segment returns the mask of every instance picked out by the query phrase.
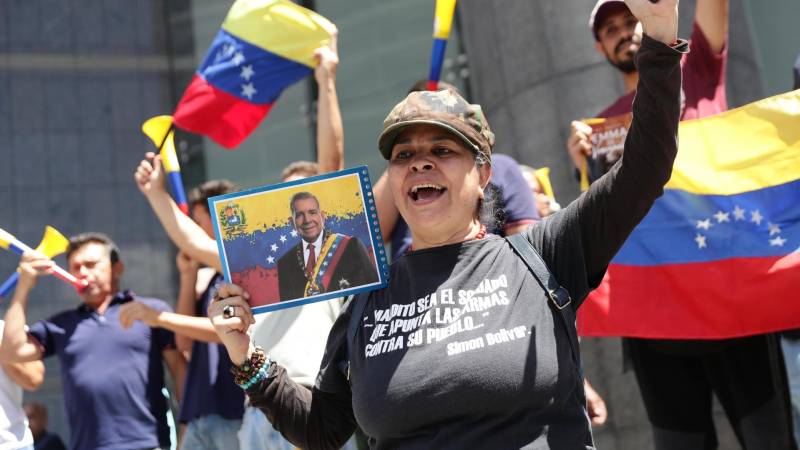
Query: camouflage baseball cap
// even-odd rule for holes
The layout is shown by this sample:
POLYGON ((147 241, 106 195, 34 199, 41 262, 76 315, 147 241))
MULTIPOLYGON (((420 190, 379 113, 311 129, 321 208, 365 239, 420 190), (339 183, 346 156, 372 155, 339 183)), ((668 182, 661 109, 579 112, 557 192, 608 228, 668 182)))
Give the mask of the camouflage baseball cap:
POLYGON ((479 104, 470 104, 459 95, 449 90, 434 91, 427 91, 411 92, 404 100, 396 105, 384 120, 383 129, 379 137, 378 143, 381 154, 388 160, 391 156, 391 152, 398 134, 409 125, 420 124, 428 124, 438 126, 451 132, 461 139, 476 155, 482 155, 487 161, 491 161, 491 153, 495 138, 479 104))

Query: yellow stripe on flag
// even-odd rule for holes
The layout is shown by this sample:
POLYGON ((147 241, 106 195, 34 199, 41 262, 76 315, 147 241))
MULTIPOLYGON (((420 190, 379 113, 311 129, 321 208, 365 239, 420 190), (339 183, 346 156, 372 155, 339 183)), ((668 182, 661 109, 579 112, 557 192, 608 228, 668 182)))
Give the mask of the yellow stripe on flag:
POLYGON ((779 185, 800 179, 800 90, 791 92, 764 99, 717 115, 701 119, 681 122, 679 129, 679 149, 671 179, 665 187, 703 195, 731 195, 779 185))
POLYGON ((316 49, 328 44, 336 28, 330 21, 317 13, 285 0, 237 0, 231 8, 222 26, 224 30, 253 45, 280 56, 311 67, 315 67, 313 54, 316 49))
POLYGON ((436 0, 434 24, 433 38, 438 39, 448 39, 450 34, 456 1, 457 0, 436 0))

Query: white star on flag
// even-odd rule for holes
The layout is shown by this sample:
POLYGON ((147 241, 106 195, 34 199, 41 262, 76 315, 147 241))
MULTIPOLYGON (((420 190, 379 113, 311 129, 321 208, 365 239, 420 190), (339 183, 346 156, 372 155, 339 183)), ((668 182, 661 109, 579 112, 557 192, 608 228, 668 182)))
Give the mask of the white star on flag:
POLYGON ((759 210, 754 210, 756 211, 751 212, 751 222, 757 223, 756 224, 756 225, 760 225, 761 221, 763 220, 763 216, 760 214, 759 210))
POLYGON ((699 221, 698 219, 697 223, 696 228, 701 228, 705 230, 709 230, 712 225, 710 219, 706 219, 702 221, 699 221))
POLYGON ((739 205, 736 205, 733 212, 734 218, 737 221, 746 219, 745 218, 745 210, 739 207, 739 205))
POLYGON ((700 234, 697 234, 695 238, 696 239, 694 239, 698 246, 698 248, 705 248, 707 247, 706 242, 706 237, 700 234))
POLYGON ((242 66, 242 71, 241 69, 240 77, 244 78, 247 81, 251 80, 250 79, 254 74, 253 66, 251 65, 244 65, 246 66, 242 66))
POLYGON ((287 239, 285 235, 281 235, 279 239, 282 243, 285 243, 287 239))
POLYGON ((770 237, 771 236, 775 234, 779 234, 781 231, 780 227, 776 224, 769 222, 768 227, 770 237))
POLYGON ((251 100, 253 96, 257 91, 254 86, 252 82, 247 84, 243 84, 242 87, 242 93, 240 94, 251 100))
POLYGON ((770 244, 770 246, 777 246, 782 247, 783 245, 786 241, 786 239, 784 239, 779 236, 775 237, 777 238, 771 239, 769 240, 770 244))
POLYGON ((266 259, 268 263, 269 264, 273 264, 275 260, 274 257, 270 256, 269 255, 266 259))
POLYGON ((716 218, 716 219, 718 223, 727 222, 729 222, 729 213, 726 213, 722 211, 719 211, 712 216, 716 218))
POLYGON ((323 262, 323 266, 327 266, 328 265, 328 261, 327 260, 323 262))
POLYGON ((270 248, 272 252, 276 252, 278 248, 276 244, 272 244, 270 247, 270 248))
POLYGON ((296 230, 292 230, 290 234, 293 238, 296 238, 298 234, 296 230))
POLYGON ((237 52, 234 56, 232 60, 233 63, 238 66, 239 65, 243 62, 244 62, 244 56, 242 52, 237 52))

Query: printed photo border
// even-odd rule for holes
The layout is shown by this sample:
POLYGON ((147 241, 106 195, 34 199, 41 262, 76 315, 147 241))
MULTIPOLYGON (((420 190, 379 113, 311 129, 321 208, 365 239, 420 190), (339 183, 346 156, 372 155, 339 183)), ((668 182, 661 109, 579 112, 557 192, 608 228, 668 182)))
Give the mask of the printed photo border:
POLYGON ((225 246, 223 242, 218 207, 220 203, 259 195, 304 185, 313 185, 323 181, 354 176, 358 178, 360 188, 363 211, 367 219, 367 225, 369 229, 369 236, 373 251, 372 256, 378 275, 378 281, 360 286, 289 300, 281 300, 273 304, 258 306, 251 308, 254 314, 264 313, 347 296, 386 287, 388 283, 389 273, 388 257, 383 245, 378 219, 377 210, 367 166, 364 165, 344 170, 293 181, 248 189, 233 193, 212 197, 208 199, 209 210, 211 214, 224 277, 227 283, 232 283, 231 273, 225 246))

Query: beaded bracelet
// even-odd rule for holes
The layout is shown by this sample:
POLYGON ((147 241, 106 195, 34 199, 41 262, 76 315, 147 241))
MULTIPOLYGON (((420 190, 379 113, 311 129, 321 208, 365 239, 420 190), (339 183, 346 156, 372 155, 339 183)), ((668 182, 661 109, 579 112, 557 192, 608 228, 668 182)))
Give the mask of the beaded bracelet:
POLYGON ((239 366, 235 366, 231 368, 231 372, 234 376, 235 383, 241 386, 247 383, 257 375, 262 368, 268 369, 271 361, 266 355, 260 346, 256 346, 256 347, 250 358, 239 366))
POLYGON ((246 390, 267 377, 267 373, 271 364, 271 360, 268 356, 265 363, 251 379, 244 383, 239 385, 242 389, 246 390))

